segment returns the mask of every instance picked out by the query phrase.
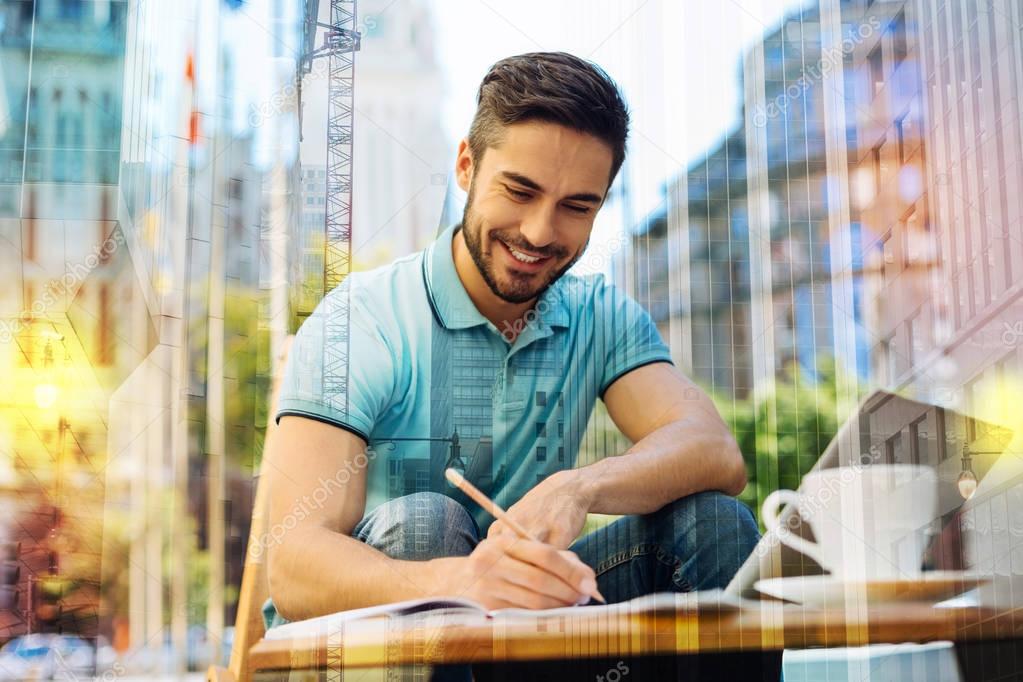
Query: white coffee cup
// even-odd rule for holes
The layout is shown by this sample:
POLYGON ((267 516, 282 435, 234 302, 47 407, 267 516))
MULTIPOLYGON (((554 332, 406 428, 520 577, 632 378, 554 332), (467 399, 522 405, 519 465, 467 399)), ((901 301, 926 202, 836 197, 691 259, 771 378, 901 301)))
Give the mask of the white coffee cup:
MULTIPOLYGON (((863 579, 911 578, 919 575, 927 538, 926 531, 937 515, 937 475, 930 466, 870 464, 818 470, 805 476, 798 492, 790 490, 778 490, 767 496, 762 507, 764 525, 784 544, 809 557, 833 575, 863 579), (811 525, 816 542, 811 542, 790 531, 778 515, 782 504, 793 504, 798 515, 811 525)), ((785 519, 799 518, 794 514, 786 514, 785 519)))

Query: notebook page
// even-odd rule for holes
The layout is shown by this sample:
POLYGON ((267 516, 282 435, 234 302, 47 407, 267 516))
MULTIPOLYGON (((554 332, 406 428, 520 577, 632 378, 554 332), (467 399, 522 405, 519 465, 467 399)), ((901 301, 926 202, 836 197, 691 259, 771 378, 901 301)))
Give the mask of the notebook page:
POLYGON ((469 599, 451 598, 442 599, 424 598, 349 610, 289 623, 272 628, 266 632, 265 639, 280 639, 308 637, 326 633, 342 624, 375 618, 411 616, 418 613, 429 612, 437 615, 448 614, 452 616, 478 614, 481 618, 487 613, 483 606, 469 599))

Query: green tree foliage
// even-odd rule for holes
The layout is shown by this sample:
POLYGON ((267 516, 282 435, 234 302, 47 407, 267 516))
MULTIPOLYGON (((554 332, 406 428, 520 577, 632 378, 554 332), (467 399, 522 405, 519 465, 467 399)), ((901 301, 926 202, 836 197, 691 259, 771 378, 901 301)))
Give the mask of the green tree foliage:
POLYGON ((795 371, 775 381, 773 387, 757 400, 750 398, 740 401, 714 396, 715 402, 736 438, 746 463, 749 483, 739 498, 754 510, 758 518, 762 501, 773 491, 780 488, 795 489, 804 475, 812 468, 838 430, 836 380, 833 362, 824 362, 818 371, 815 381, 795 371))

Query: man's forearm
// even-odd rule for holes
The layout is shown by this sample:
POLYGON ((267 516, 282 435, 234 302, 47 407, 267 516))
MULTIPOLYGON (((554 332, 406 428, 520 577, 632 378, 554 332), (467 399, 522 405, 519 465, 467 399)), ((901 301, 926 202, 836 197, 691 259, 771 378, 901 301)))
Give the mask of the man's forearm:
POLYGON ((704 424, 697 418, 671 422, 650 433, 621 456, 609 457, 572 472, 591 513, 620 514, 650 513, 681 497, 705 490, 719 490, 736 496, 745 487, 746 477, 744 462, 732 436, 720 428, 704 424))
POLYGON ((272 598, 277 609, 287 620, 297 620, 340 611, 433 595, 438 590, 434 563, 427 561, 411 561, 394 559, 361 541, 322 527, 309 527, 293 530, 280 546, 271 548, 269 571, 272 598))

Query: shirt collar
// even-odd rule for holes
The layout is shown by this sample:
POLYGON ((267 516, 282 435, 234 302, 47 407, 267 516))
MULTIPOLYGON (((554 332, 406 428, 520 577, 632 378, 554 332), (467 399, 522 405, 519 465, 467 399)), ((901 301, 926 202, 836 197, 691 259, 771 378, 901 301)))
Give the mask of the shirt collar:
MULTIPOLYGON (((488 324, 488 320, 481 314, 472 301, 457 273, 453 259, 452 244, 454 233, 460 226, 456 224, 448 227, 441 234, 426 250, 423 260, 423 273, 428 299, 435 315, 443 327, 450 329, 461 329, 488 324)), ((540 298, 536 307, 538 314, 536 319, 541 327, 569 327, 569 316, 565 304, 563 286, 565 275, 549 287, 540 298)))

